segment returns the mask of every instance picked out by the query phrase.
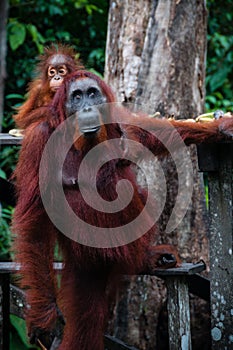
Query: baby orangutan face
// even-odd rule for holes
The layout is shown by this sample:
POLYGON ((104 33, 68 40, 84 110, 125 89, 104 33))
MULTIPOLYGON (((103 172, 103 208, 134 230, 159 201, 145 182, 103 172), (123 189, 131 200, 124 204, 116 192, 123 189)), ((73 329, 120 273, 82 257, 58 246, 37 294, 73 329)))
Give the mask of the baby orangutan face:
POLYGON ((61 54, 56 54, 58 55, 54 55, 49 63, 48 72, 49 86, 51 91, 55 92, 60 86, 63 82, 64 78, 69 72, 66 62, 67 60, 66 56, 61 54))

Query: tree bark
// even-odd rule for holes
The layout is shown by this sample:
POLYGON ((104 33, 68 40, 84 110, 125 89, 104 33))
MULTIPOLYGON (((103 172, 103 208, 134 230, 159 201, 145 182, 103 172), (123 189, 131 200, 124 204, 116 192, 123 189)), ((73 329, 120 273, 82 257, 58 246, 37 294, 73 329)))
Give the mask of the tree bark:
POLYGON ((8 15, 8 0, 1 0, 0 3, 0 15, 1 13, 0 20, 0 132, 1 130, 2 120, 4 108, 4 102, 3 104, 4 98, 4 82, 6 78, 6 52, 7 48, 6 41, 6 27, 8 15))
MULTIPOLYGON (((111 0, 110 3, 106 52, 105 79, 113 89, 119 102, 140 105, 140 109, 151 114, 158 112, 163 116, 175 116, 179 118, 190 118, 202 113, 204 109, 205 87, 206 26, 207 16, 204 0, 131 0, 125 1, 111 0)), ((143 162, 142 167, 146 174, 150 174, 150 180, 154 185, 157 202, 159 193, 158 169, 162 166, 167 183, 167 195, 166 204, 159 221, 159 227, 161 232, 159 243, 171 243, 177 245, 182 259, 188 262, 203 259, 208 263, 208 244, 203 185, 203 179, 198 173, 196 157, 196 148, 192 145, 190 152, 193 163, 193 196, 189 208, 181 199, 179 206, 185 206, 186 215, 181 222, 176 221, 172 232, 166 232, 168 223, 176 200, 179 184, 174 163, 170 157, 165 161, 143 162)), ((126 281, 126 292, 119 294, 119 299, 114 311, 114 316, 110 325, 115 335, 140 349, 154 349, 156 345, 159 313, 166 295, 163 283, 157 278, 143 276, 126 281)), ((144 185, 145 179, 140 171, 138 177, 140 183, 144 185)), ((191 177, 187 175, 184 181, 188 185, 191 177)), ((185 169, 188 165, 184 162, 181 166, 185 169)))

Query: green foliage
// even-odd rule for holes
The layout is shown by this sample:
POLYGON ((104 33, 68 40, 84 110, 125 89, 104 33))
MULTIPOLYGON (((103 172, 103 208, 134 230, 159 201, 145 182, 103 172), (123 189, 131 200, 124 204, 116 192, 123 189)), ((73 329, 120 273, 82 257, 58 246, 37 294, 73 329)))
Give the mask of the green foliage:
POLYGON ((209 110, 223 109, 225 111, 229 110, 233 111, 232 93, 233 89, 233 37, 232 32, 233 10, 233 0, 226 0, 222 6, 216 0, 208 0, 207 4, 209 12, 208 23, 208 52, 207 59, 206 82, 206 88, 207 92, 206 101, 206 109, 209 110))
POLYGON ((9 258, 9 251, 11 244, 11 234, 9 226, 10 224, 12 213, 13 208, 9 207, 3 208, 2 209, 0 205, 0 218, 1 216, 0 225, 0 233, 1 231, 0 238, 0 261, 8 260, 9 258))
POLYGON ((4 147, 2 146, 0 154, 0 164, 1 174, 0 172, 1 177, 5 178, 6 179, 10 177, 14 169, 17 162, 19 146, 10 146, 4 147))
POLYGON ((107 23, 108 0, 17 0, 10 0, 10 7, 8 24, 7 28, 8 32, 8 42, 7 69, 8 77, 5 88, 5 110, 2 128, 4 132, 14 127, 12 116, 15 112, 15 108, 21 104, 25 98, 25 94, 28 83, 34 75, 35 58, 43 52, 43 48, 53 42, 59 42, 68 43, 74 47, 79 54, 86 67, 93 69, 103 75, 104 65, 104 57, 107 23))
POLYGON ((39 349, 35 346, 33 346, 29 344, 26 334, 27 334, 25 321, 22 319, 14 315, 10 315, 10 319, 12 327, 11 335, 10 340, 10 350, 26 350, 31 349, 29 350, 35 349, 39 349))
POLYGON ((26 27, 24 24, 20 23, 15 20, 10 20, 9 26, 8 27, 9 39, 9 43, 12 50, 15 51, 18 47, 24 43, 26 36, 26 27))

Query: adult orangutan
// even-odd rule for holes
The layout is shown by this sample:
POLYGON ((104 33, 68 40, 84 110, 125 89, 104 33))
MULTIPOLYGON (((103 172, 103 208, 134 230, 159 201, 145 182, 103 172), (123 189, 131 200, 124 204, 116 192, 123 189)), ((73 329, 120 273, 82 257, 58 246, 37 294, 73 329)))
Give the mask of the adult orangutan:
POLYGON ((69 46, 60 44, 54 44, 44 49, 44 54, 39 57, 39 62, 36 68, 36 78, 29 84, 27 100, 18 109, 18 113, 13 117, 18 128, 23 129, 27 128, 34 120, 34 116, 31 112, 39 107, 47 105, 50 103, 55 93, 62 83, 65 76, 66 76, 70 73, 82 68, 82 66, 78 59, 75 58, 76 54, 73 48, 69 46))
POLYGON ((137 150, 137 156, 146 157, 145 147, 155 155, 166 156, 168 146, 179 147, 179 137, 187 144, 206 142, 216 142, 233 136, 233 118, 223 118, 207 123, 198 123, 182 121, 170 121, 141 116, 136 117, 124 108, 116 107, 111 89, 96 75, 83 70, 71 74, 64 82, 57 92, 51 105, 43 110, 44 115, 43 122, 36 121, 27 128, 23 142, 15 175, 17 180, 18 199, 13 222, 13 230, 17 235, 14 245, 17 260, 21 265, 22 285, 26 290, 29 307, 26 313, 27 324, 31 341, 41 341, 44 333, 53 331, 58 319, 65 321, 64 334, 58 350, 104 350, 103 335, 108 309, 108 296, 115 287, 116 277, 121 273, 133 273, 152 270, 156 267, 169 267, 179 265, 179 259, 174 247, 154 245, 158 236, 153 217, 154 210, 152 202, 147 205, 148 194, 137 185, 134 173, 130 166, 134 152, 131 148, 131 144, 144 146, 137 150), (54 246, 57 241, 63 256, 64 265, 59 289, 53 267, 54 246))

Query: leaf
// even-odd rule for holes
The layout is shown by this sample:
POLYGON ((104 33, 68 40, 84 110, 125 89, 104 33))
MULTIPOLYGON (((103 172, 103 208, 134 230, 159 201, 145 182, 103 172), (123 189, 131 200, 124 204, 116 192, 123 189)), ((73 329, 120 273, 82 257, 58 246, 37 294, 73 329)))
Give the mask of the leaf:
POLYGON ((43 45, 42 45, 45 41, 44 37, 40 34, 36 27, 37 26, 31 25, 33 24, 29 24, 28 23, 27 28, 29 32, 32 37, 33 42, 35 43, 37 47, 40 54, 43 52, 43 45))
POLYGON ((24 96, 20 94, 8 94, 8 96, 7 94, 5 98, 8 99, 20 99, 24 100, 24 96))
POLYGON ((98 13, 99 10, 97 6, 89 4, 88 3, 85 7, 86 11, 88 14, 88 15, 92 15, 93 11, 97 11, 98 13))
POLYGON ((18 22, 12 22, 10 25, 9 37, 9 41, 11 49, 14 51, 21 45, 24 43, 26 36, 26 30, 25 25, 18 22))
POLYGON ((49 5, 49 10, 50 16, 58 15, 62 16, 63 15, 63 11, 58 6, 54 5, 49 5))
POLYGON ((1 168, 0 171, 0 177, 3 177, 1 178, 6 179, 6 174, 1 168))
POLYGON ((221 67, 215 74, 213 74, 209 82, 210 84, 210 89, 212 92, 216 90, 223 85, 227 76, 230 71, 231 67, 230 68, 227 66, 223 66, 225 67, 221 67))
POLYGON ((38 348, 33 346, 29 344, 27 336, 26 324, 24 320, 14 315, 10 315, 10 319, 11 323, 17 331, 18 334, 20 338, 24 345, 24 349, 38 349, 38 348))
POLYGON ((216 97, 211 95, 207 95, 209 96, 206 96, 206 102, 211 102, 209 103, 215 104, 216 102, 216 97))
POLYGON ((36 40, 38 33, 37 29, 34 25, 30 24, 29 25, 28 23, 27 28, 33 39, 34 40, 36 40))

